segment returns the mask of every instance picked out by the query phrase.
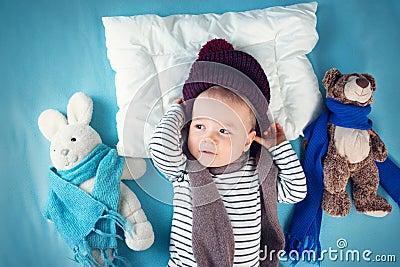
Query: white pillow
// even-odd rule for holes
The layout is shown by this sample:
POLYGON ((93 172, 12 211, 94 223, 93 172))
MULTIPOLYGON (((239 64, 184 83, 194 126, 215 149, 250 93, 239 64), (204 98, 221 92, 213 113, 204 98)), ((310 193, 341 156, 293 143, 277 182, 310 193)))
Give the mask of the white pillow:
POLYGON ((318 39, 316 28, 316 2, 241 12, 230 12, 222 14, 178 15, 163 17, 155 15, 143 15, 127 17, 104 17, 103 22, 105 29, 107 53, 112 69, 116 72, 115 80, 118 111, 116 116, 118 137, 117 147, 120 155, 147 158, 147 147, 152 131, 164 113, 175 99, 181 96, 181 89, 188 75, 191 64, 197 57, 199 49, 209 40, 215 38, 223 38, 232 43, 235 49, 245 51, 257 59, 266 72, 271 87, 271 98, 270 109, 275 120, 282 125, 289 140, 297 139, 307 124, 320 113, 322 102, 317 80, 306 54, 312 51, 318 39))

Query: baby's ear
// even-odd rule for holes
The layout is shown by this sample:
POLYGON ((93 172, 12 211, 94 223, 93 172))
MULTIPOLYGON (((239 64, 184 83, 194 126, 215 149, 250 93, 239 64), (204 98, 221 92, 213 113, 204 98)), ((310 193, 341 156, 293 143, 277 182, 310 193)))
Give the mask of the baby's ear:
POLYGON ((256 131, 254 130, 253 130, 249 133, 248 134, 247 139, 245 144, 244 151, 242 152, 247 152, 250 148, 250 147, 253 142, 256 135, 256 131))

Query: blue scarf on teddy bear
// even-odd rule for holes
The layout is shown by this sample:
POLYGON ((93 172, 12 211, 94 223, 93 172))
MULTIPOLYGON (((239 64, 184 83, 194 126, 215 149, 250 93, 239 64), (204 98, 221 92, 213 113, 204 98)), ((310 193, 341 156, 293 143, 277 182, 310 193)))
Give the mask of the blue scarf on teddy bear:
POLYGON ((73 250, 75 254, 75 261, 79 262, 86 266, 100 266, 93 257, 91 253, 91 249, 99 249, 101 257, 104 262, 105 266, 115 266, 116 260, 125 261, 117 255, 117 243, 116 238, 120 238, 116 232, 117 225, 124 229, 128 227, 132 228, 128 221, 118 213, 120 189, 120 177, 123 169, 124 159, 118 156, 116 150, 110 148, 104 144, 100 144, 81 162, 70 170, 58 171, 53 167, 49 170, 50 188, 48 201, 44 211, 45 217, 54 222, 55 226, 62 237, 73 250), (95 183, 91 194, 87 194, 77 186, 92 177, 96 177, 95 183), (109 248, 113 248, 113 254, 109 255, 109 248), (112 261, 108 260, 111 256, 115 259, 112 261))
MULTIPOLYGON (((304 200, 296 204, 294 213, 289 230, 286 236, 286 245, 285 250, 289 256, 295 254, 301 257, 304 251, 314 251, 315 258, 308 258, 302 259, 311 262, 319 262, 321 259, 321 247, 319 239, 322 217, 322 213, 321 202, 324 188, 323 181, 323 171, 322 158, 326 154, 328 146, 328 122, 344 127, 368 130, 372 128, 372 123, 367 117, 371 110, 370 105, 363 107, 343 104, 332 98, 327 98, 326 102, 328 109, 323 113, 304 130, 304 135, 308 143, 303 162, 303 168, 307 178, 307 195, 304 200)), ((400 168, 395 165, 388 157, 384 162, 376 162, 379 170, 380 179, 380 183, 392 198, 400 205, 400 168)), ((290 258, 295 265, 301 258, 296 259, 290 258)))

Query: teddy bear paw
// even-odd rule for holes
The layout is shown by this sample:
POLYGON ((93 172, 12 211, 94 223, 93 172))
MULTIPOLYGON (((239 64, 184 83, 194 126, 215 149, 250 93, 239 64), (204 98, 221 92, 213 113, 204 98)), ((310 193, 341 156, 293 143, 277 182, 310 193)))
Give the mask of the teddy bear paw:
POLYGON ((322 202, 322 209, 328 214, 335 217, 339 217, 346 216, 350 211, 351 204, 350 199, 350 198, 347 193, 348 192, 337 193, 339 194, 333 194, 325 190, 323 195, 322 202))
POLYGON ((133 250, 138 251, 145 250, 151 246, 153 244, 154 240, 154 234, 152 226, 148 221, 145 222, 137 223, 132 227, 134 227, 134 231, 128 231, 130 230, 125 231, 125 241, 128 247, 133 250))
POLYGON ((375 195, 368 198, 360 199, 354 199, 354 204, 357 211, 364 214, 375 217, 383 217, 390 213, 392 211, 392 207, 388 202, 386 199, 381 196, 377 195, 375 195))

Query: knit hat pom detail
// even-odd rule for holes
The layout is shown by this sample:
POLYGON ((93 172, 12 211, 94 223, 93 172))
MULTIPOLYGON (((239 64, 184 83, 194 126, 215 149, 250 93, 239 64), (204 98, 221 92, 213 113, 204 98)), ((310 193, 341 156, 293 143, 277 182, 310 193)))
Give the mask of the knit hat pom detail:
POLYGON ((228 42, 224 39, 214 39, 209 41, 200 49, 200 50, 198 55, 200 59, 208 54, 219 52, 227 51, 231 51, 235 50, 233 46, 228 42))

